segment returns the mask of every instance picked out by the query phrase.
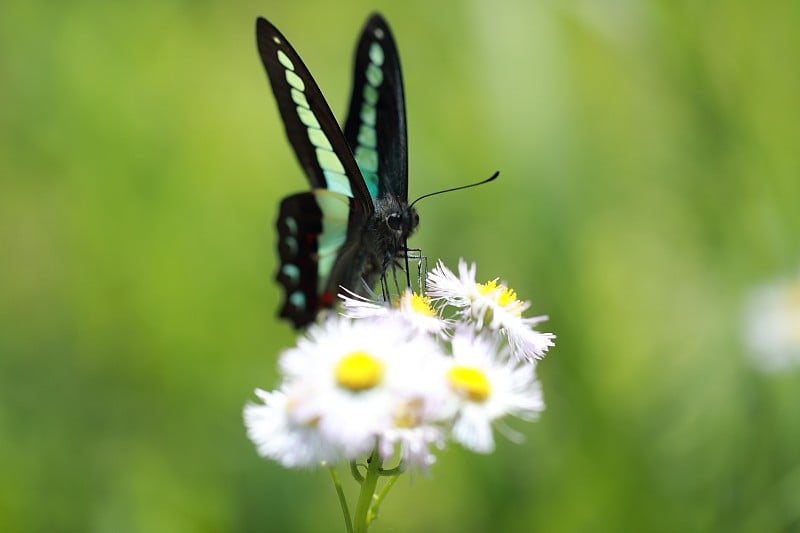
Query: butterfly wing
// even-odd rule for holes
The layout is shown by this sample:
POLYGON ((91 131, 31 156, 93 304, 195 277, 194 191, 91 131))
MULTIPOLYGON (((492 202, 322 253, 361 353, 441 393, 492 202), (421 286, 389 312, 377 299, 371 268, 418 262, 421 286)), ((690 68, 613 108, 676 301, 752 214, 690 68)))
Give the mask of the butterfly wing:
POLYGON ((281 201, 277 226, 279 236, 278 251, 281 265, 276 278, 285 289, 285 299, 279 315, 294 322, 295 327, 301 327, 314 321, 320 309, 332 307, 339 286, 353 287, 357 285, 361 267, 358 263, 357 240, 348 236, 351 229, 350 220, 354 199, 325 189, 315 189, 311 191, 290 195, 281 201))
POLYGON ((284 36, 266 19, 258 17, 256 29, 258 50, 273 89, 289 140, 313 188, 324 188, 353 197, 359 201, 359 208, 366 214, 371 213, 372 205, 368 191, 347 143, 329 107, 316 83, 303 62, 284 36))
POLYGON ((258 49, 276 98, 289 140, 312 186, 312 191, 287 197, 281 203, 277 225, 279 237, 278 247, 281 264, 276 278, 284 288, 285 300, 280 315, 292 321, 297 328, 314 321, 320 308, 332 307, 339 285, 351 288, 357 284, 366 260, 358 251, 364 227, 374 211, 373 202, 350 149, 324 97, 301 59, 283 35, 267 20, 258 18, 256 28, 258 49))
POLYGON ((352 150, 373 199, 390 193, 403 202, 407 202, 408 194, 407 134, 403 84, 398 52, 394 39, 387 23, 380 15, 374 14, 367 20, 356 48, 352 96, 344 131, 345 137, 352 150))

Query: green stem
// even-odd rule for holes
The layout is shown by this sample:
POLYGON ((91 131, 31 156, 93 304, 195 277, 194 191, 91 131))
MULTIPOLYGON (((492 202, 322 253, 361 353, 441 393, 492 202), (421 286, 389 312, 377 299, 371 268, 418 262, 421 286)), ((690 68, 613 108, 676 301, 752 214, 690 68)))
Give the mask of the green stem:
POLYGON ((347 533, 353 533, 353 526, 352 524, 348 506, 338 475, 333 467, 329 467, 329 472, 335 487, 344 518, 347 533))
POLYGON ((356 481, 360 484, 364 481, 364 479, 360 472, 359 473, 358 466, 359 466, 355 461, 351 461, 350 464, 350 468, 351 474, 356 481))
POLYGON ((370 521, 377 518, 380 506, 391 488, 400 476, 400 472, 398 474, 390 476, 385 483, 376 497, 374 503, 370 512, 370 521))
POLYGON ((362 483, 354 517, 355 529, 355 533, 367 533, 371 517, 369 512, 375 493, 378 480, 380 476, 381 461, 376 449, 372 454, 368 461, 368 466, 365 479, 362 483))

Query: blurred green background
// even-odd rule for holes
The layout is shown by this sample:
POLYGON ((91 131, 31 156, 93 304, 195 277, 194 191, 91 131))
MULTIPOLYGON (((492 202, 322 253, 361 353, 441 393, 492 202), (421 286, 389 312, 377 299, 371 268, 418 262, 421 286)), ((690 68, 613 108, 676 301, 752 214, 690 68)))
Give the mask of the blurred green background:
POLYGON ((453 446, 440 455, 431 477, 402 478, 388 499, 374 531, 800 531, 800 373, 763 374, 749 366, 743 345, 743 302, 753 286, 795 272, 800 264, 800 3, 788 1, 612 1, 331 2, 54 2, 10 0, 0 8, 0 531, 174 532, 179 531, 343 531, 335 497, 325 471, 288 471, 258 458, 244 431, 240 412, 255 388, 276 386, 275 360, 295 335, 274 317, 281 296, 275 283, 274 218, 280 197, 307 187, 288 143, 254 43, 254 17, 264 14, 296 45, 341 120, 349 94, 352 48, 368 13, 380 9, 393 27, 403 61, 408 109, 411 196, 478 180, 499 168, 502 178, 490 186, 423 201, 421 227, 411 243, 454 267, 459 257, 477 261, 480 279, 504 278, 550 320, 545 328, 558 334, 557 346, 539 367, 549 409, 536 425, 514 424, 528 436, 521 446, 501 439, 496 454, 478 457, 453 446))

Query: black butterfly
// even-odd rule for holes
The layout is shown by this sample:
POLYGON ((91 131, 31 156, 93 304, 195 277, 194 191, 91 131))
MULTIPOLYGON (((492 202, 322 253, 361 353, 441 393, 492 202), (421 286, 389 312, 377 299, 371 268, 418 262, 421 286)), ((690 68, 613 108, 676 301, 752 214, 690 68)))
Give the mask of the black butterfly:
POLYGON ((343 133, 316 83, 297 53, 282 34, 264 18, 257 18, 256 31, 258 49, 275 95, 288 137, 312 187, 311 191, 290 195, 281 201, 278 222, 280 268, 276 277, 285 290, 285 301, 279 313, 299 328, 313 322, 321 309, 332 307, 340 286, 360 294, 367 292, 401 258, 408 253, 406 241, 419 223, 418 214, 408 203, 407 146, 405 107, 402 78, 397 49, 388 25, 380 15, 374 14, 366 21, 356 49, 353 88, 348 114, 343 133))

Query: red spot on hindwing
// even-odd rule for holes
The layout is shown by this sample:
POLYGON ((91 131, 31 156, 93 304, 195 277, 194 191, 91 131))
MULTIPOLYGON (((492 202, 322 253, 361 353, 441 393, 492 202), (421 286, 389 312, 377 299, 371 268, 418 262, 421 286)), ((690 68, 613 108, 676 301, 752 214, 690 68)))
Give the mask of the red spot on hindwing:
POLYGON ((333 292, 327 291, 320 295, 320 306, 325 307, 330 307, 333 305, 334 297, 333 292))

